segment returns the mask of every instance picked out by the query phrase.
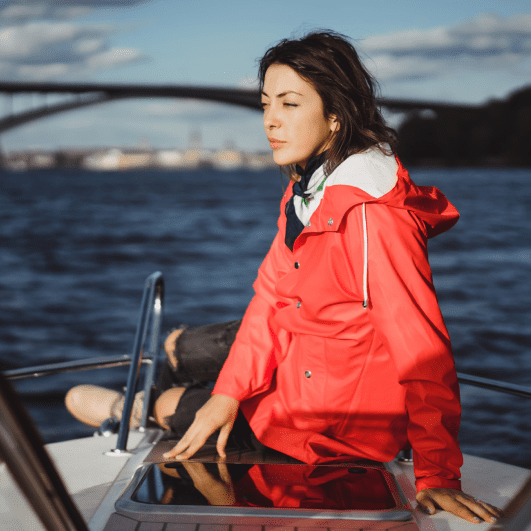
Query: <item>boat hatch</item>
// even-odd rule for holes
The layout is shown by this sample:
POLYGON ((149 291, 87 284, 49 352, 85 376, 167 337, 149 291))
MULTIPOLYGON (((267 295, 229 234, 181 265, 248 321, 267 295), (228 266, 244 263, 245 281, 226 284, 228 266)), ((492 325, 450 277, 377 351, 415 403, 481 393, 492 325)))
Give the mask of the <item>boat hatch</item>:
POLYGON ((184 462, 170 462, 157 459, 166 448, 168 441, 161 441, 136 472, 130 484, 115 504, 116 511, 105 530, 123 529, 124 522, 160 524, 160 530, 166 524, 176 525, 175 530, 200 529, 213 529, 254 530, 269 526, 287 531, 295 528, 312 530, 357 529, 367 528, 388 529, 407 526, 407 531, 417 531, 418 528, 393 476, 384 464, 371 461, 317 465, 307 465, 265 448, 259 451, 235 452, 229 453, 225 462, 216 461, 215 448, 205 448, 198 458, 184 462))

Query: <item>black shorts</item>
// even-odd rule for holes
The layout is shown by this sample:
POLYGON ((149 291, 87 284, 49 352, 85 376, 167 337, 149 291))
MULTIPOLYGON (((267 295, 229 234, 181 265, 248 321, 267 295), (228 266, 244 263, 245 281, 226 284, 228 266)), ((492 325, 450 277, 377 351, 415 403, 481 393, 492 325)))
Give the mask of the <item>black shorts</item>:
MULTIPOLYGON (((240 325, 241 320, 212 325, 183 330, 176 342, 176 357, 178 362, 176 371, 172 367, 167 359, 162 366, 155 394, 155 399, 166 390, 175 387, 186 387, 185 391, 181 397, 173 415, 165 418, 171 430, 163 439, 181 439, 194 420, 196 412, 207 402, 211 395, 212 388, 227 357, 240 325)), ((227 443, 227 448, 256 448, 259 444, 243 414, 239 411, 227 443)), ((208 439, 206 444, 211 444, 215 445, 219 434, 219 430, 208 439)))
MULTIPOLYGON (((181 397, 173 415, 166 419, 171 431, 165 435, 164 440, 173 439, 177 440, 181 439, 195 419, 195 413, 207 402, 211 395, 211 389, 198 387, 188 387, 181 397)), ((239 410, 237 417, 228 439, 226 448, 251 449, 256 449, 260 446, 249 425, 246 419, 239 410)), ((206 444, 211 445, 215 445, 220 431, 218 430, 207 439, 206 444)))
MULTIPOLYGON (((178 337, 175 346, 175 354, 177 361, 177 369, 173 370, 168 366, 172 375, 173 385, 185 385, 210 382, 216 381, 230 350, 240 326, 241 320, 185 329, 178 337)), ((172 383, 169 379, 161 384, 171 387, 172 383)))

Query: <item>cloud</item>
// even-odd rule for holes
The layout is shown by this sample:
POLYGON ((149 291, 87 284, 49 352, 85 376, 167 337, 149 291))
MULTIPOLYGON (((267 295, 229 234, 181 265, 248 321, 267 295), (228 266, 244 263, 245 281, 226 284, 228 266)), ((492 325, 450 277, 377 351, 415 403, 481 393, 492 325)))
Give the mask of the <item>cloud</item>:
POLYGON ((101 8, 116 8, 133 7, 150 0, 68 0, 68 5, 63 5, 53 0, 8 0, 1 2, 0 20, 21 22, 38 18, 43 19, 50 19, 57 20, 78 18, 90 14, 94 9, 101 8))
POLYGON ((0 13, 0 69, 4 80, 38 80, 88 78, 98 70, 109 69, 147 59, 141 52, 132 48, 112 48, 111 43, 113 35, 120 31, 117 26, 107 23, 82 23, 71 19, 87 14, 94 7, 110 6, 119 7, 130 6, 142 3, 137 0, 103 0, 97 1, 79 0, 66 7, 57 6, 55 2, 10 2, 0 13))
POLYGON ((362 49, 372 58, 368 65, 382 81, 413 80, 435 78, 454 72, 466 70, 482 71, 525 68, 524 64, 531 56, 531 13, 515 15, 507 18, 492 13, 483 13, 469 20, 449 26, 443 26, 426 30, 409 30, 386 35, 370 37, 361 42, 362 49))
POLYGON ((88 40, 98 43, 98 48, 104 46, 106 38, 115 31, 110 25, 82 25, 74 23, 62 23, 42 21, 18 26, 11 26, 0 29, 0 56, 5 60, 16 60, 23 63, 55 63, 58 59, 75 62, 79 56, 83 56, 82 50, 79 54, 79 47, 88 40))
POLYGON ((46 15, 47 7, 45 4, 40 4, 24 5, 16 4, 14 5, 9 5, 0 11, 0 20, 20 20, 42 18, 46 15))
POLYGON ((79 6, 58 6, 42 2, 44 3, 25 3, 27 4, 15 3, 9 5, 0 11, 0 23, 21 23, 37 19, 48 20, 67 20, 79 18, 88 15, 93 12, 93 8, 89 6, 77 5, 79 6))
POLYGON ((87 63, 90 67, 101 68, 103 67, 108 68, 120 65, 126 63, 135 62, 142 58, 142 56, 137 50, 130 48, 115 48, 93 56, 88 59, 87 63))

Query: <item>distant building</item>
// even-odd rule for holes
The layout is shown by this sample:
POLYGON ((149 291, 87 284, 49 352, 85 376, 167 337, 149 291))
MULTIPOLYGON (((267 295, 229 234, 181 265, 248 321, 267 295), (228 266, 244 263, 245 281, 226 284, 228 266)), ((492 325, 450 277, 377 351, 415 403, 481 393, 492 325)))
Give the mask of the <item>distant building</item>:
POLYGON ((212 158, 213 166, 218 169, 225 170, 231 170, 238 169, 242 167, 244 163, 244 159, 241 153, 237 151, 233 150, 223 150, 215 152, 212 158))
POLYGON ((28 158, 27 154, 19 152, 14 153, 10 153, 4 157, 4 167, 11 170, 18 171, 24 171, 28 169, 28 158))
POLYGON ((56 159, 54 154, 43 150, 31 150, 24 152, 14 152, 10 153, 4 157, 4 161, 5 167, 12 170, 21 171, 32 169, 48 169, 56 166, 56 159))
POLYGON ((119 170, 130 170, 146 168, 153 166, 154 153, 151 151, 130 151, 128 152, 123 152, 120 158, 119 163, 119 170))
POLYGON ((162 150, 157 152, 154 158, 155 165, 162 168, 174 169, 182 167, 184 161, 184 157, 182 152, 177 150, 162 150))
POLYGON ((233 149, 225 149, 217 151, 212 151, 204 149, 190 149, 184 150, 172 149, 156 150, 152 149, 110 148, 97 148, 95 149, 63 149, 57 152, 47 152, 43 150, 33 150, 7 153, 3 158, 3 167, 12 170, 24 171, 31 169, 56 168, 82 168, 94 171, 121 171, 153 168, 173 170, 193 170, 203 168, 214 168, 226 171, 230 171, 242 168, 257 170, 276 167, 271 152, 246 153, 233 149))
POLYGON ((107 151, 93 153, 85 158, 82 165, 87 169, 99 171, 115 171, 120 169, 120 159, 122 152, 118 149, 114 148, 107 151))
POLYGON ((130 170, 149 168, 155 166, 155 155, 153 151, 127 150, 113 148, 108 150, 94 153, 86 157, 83 162, 83 166, 87 169, 103 171, 130 170))
POLYGON ((36 152, 31 154, 28 160, 28 167, 38 169, 47 169, 51 168, 55 166, 55 156, 51 153, 46 152, 42 151, 43 152, 36 152))

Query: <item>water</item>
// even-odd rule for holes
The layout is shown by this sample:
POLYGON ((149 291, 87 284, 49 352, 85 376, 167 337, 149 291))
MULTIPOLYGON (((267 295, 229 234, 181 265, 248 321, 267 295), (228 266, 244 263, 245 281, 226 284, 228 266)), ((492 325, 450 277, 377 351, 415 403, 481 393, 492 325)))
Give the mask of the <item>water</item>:
MULTIPOLYGON (((252 295, 252 282, 274 235, 282 189, 278 171, 221 171, 100 173, 56 170, 27 173, 0 172, 0 321, 0 361, 4 369, 58 361, 131 352, 144 279, 153 271, 162 270, 166 284, 164 327, 211 323, 241 317, 252 295)), ((455 228, 430 242, 430 259, 440 303, 452 339, 457 367, 459 371, 531 386, 531 292, 528 281, 531 276, 531 170, 497 169, 418 169, 410 172, 417 183, 438 185, 463 215, 455 228)), ((531 447, 528 443, 531 402, 463 386, 464 413, 460 439, 464 451, 531 468, 531 447)), ((61 405, 67 388, 78 383, 97 383, 118 389, 125 383, 125 369, 90 372, 22 381, 16 384, 47 442, 91 434, 93 430, 73 420, 61 405)))

